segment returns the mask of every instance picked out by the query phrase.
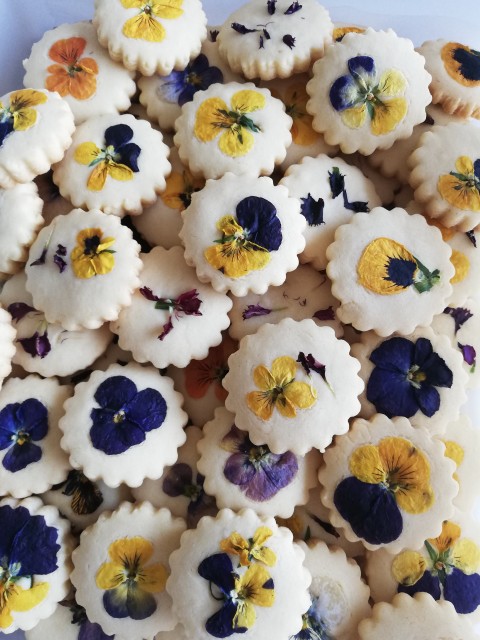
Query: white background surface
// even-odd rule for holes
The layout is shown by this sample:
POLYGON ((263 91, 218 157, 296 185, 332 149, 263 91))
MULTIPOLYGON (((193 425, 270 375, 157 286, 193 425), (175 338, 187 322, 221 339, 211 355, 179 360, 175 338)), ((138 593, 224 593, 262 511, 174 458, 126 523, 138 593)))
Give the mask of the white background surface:
MULTIPOLYGON (((480 49, 480 0, 363 0, 357 0, 347 3, 343 0, 324 0, 323 4, 329 9, 333 21, 353 23, 380 28, 392 27, 399 35, 411 38, 417 46, 426 40, 444 37, 480 49)), ((23 71, 21 61, 29 55, 32 44, 39 39, 45 31, 66 22, 90 19, 93 12, 93 0, 0 0, 0 24, 2 35, 0 39, 0 96, 8 92, 22 87, 23 71)), ((210 26, 223 22, 233 10, 240 6, 242 0, 203 0, 210 26)), ((476 424, 480 426, 480 392, 471 395, 467 410, 476 424)), ((7 637, 14 640, 25 637, 20 632, 7 637)), ((45 638, 45 640, 63 640, 60 634, 57 638, 45 638)))

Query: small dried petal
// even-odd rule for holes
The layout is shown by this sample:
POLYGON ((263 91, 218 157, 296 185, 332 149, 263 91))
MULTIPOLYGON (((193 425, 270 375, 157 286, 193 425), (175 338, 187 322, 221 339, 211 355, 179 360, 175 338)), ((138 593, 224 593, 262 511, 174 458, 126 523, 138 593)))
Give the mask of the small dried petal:
POLYGON ((162 332, 158 337, 158 339, 162 341, 170 332, 173 328, 172 320, 170 315, 168 322, 163 325, 162 332))
POLYGON ((18 322, 20 320, 26 315, 31 312, 35 312, 37 313, 36 309, 25 303, 21 302, 11 303, 7 308, 8 313, 9 312, 12 317, 14 322, 18 322))
POLYGON ((243 321, 254 317, 262 316, 270 314, 273 310, 260 306, 262 305, 248 305, 244 310, 242 314, 243 321))
POLYGON ((286 15, 290 15, 302 9, 302 4, 301 6, 297 0, 290 5, 284 13, 286 15))
POLYGON ((286 34, 287 35, 283 36, 282 40, 290 49, 294 48, 295 44, 295 39, 292 35, 286 34))
POLYGON ((343 191, 343 196, 344 206, 347 210, 351 210, 355 213, 362 212, 369 212, 370 210, 368 206, 368 202, 359 201, 351 202, 351 204, 348 200, 348 196, 345 188, 343 191))
POLYGON ((46 330, 42 336, 37 331, 32 336, 28 338, 18 339, 18 341, 22 346, 25 352, 29 353, 33 357, 39 356, 40 358, 44 358, 51 350, 51 346, 48 337, 46 330))
POLYGON ((276 4, 277 0, 268 0, 267 3, 267 9, 269 14, 271 15, 275 14, 276 8, 276 4))
POLYGON ((30 266, 35 266, 44 265, 46 260, 47 250, 48 252, 48 246, 45 246, 39 258, 31 263, 30 262, 30 266))
POLYGON ((325 321, 334 320, 335 318, 335 314, 332 306, 327 307, 329 308, 317 310, 313 315, 312 317, 317 319, 321 321, 325 321))
POLYGON ((231 28, 235 30, 237 32, 243 35, 246 34, 256 32, 259 30, 255 29, 250 29, 243 25, 235 22, 231 24, 231 28))
POLYGON ((60 244, 59 244, 57 246, 56 254, 60 256, 65 256, 67 252, 67 248, 60 244))
POLYGON ((219 30, 213 30, 213 29, 209 31, 210 41, 214 43, 217 41, 218 33, 219 35, 219 30))
POLYGON ((152 290, 147 287, 143 287, 139 289, 139 291, 143 297, 144 296, 147 300, 152 301, 158 301, 162 299, 154 295, 152 290))
POLYGON ((476 352, 475 348, 471 345, 462 345, 461 343, 457 343, 458 347, 462 352, 463 358, 466 363, 474 368, 476 364, 476 352))
POLYGON ((477 245, 477 244, 474 230, 469 230, 471 231, 466 232, 466 234, 468 238, 476 249, 477 245))
POLYGON ((334 199, 340 195, 344 191, 345 187, 345 183, 344 176, 340 171, 338 167, 333 167, 332 172, 328 171, 329 179, 329 183, 331 191, 332 197, 334 199))
POLYGON ((302 351, 298 355, 297 362, 299 362, 305 371, 309 375, 313 371, 317 373, 321 376, 324 381, 326 381, 326 368, 323 364, 316 360, 312 354, 305 355, 302 351))
POLYGON ((469 320, 474 315, 467 308, 457 307, 458 308, 446 307, 442 313, 449 315, 453 318, 455 325, 455 335, 463 325, 463 324, 469 320))
POLYGON ((194 289, 180 295, 174 302, 175 313, 184 313, 187 315, 203 315, 199 310, 202 303, 201 299, 198 298, 198 291, 194 289))
POLYGON ((55 265, 59 268, 60 273, 64 272, 67 266, 67 264, 65 260, 57 253, 54 256, 53 261, 55 265))

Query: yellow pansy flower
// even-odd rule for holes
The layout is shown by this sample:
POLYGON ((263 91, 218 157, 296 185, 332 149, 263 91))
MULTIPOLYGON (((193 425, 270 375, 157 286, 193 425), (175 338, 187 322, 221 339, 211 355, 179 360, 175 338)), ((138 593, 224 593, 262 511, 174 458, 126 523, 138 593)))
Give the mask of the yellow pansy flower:
POLYGON ((10 105, 7 106, 0 102, 0 146, 2 145, 6 137, 14 131, 23 131, 27 130, 33 126, 37 119, 37 112, 33 107, 43 104, 47 102, 47 96, 42 92, 31 89, 25 89, 12 92, 10 95, 10 105))
POLYGON ((45 599, 49 591, 50 587, 49 583, 45 582, 37 584, 28 589, 24 589, 14 582, 0 583, 0 629, 5 629, 12 625, 13 621, 12 612, 25 612, 30 610, 36 606, 45 599))
POLYGON ((130 9, 134 8, 140 10, 137 15, 127 20, 123 26, 122 32, 126 37, 145 40, 151 42, 159 42, 163 41, 166 35, 166 30, 157 18, 168 19, 176 19, 182 16, 184 12, 182 8, 183 0, 120 0, 122 4, 126 9, 130 9))
POLYGON ((461 210, 480 211, 480 159, 473 161, 467 156, 461 156, 456 160, 455 167, 456 171, 452 171, 447 175, 441 175, 438 181, 437 188, 443 199, 453 206, 461 210))
POLYGON ((115 243, 115 238, 110 237, 102 238, 103 233, 102 229, 96 228, 88 228, 79 232, 77 236, 77 246, 72 250, 71 255, 72 268, 76 277, 83 279, 87 279, 97 275, 103 275, 109 273, 113 268, 115 263, 114 254, 116 252, 109 248, 115 243))
POLYGON ((166 178, 166 186, 165 190, 160 196, 165 205, 180 212, 186 209, 190 203, 192 193, 201 189, 204 185, 204 180, 195 178, 191 174, 187 169, 181 173, 174 171, 166 178))
POLYGON ((254 560, 261 562, 268 566, 274 566, 276 563, 276 554, 268 547, 263 544, 274 534, 268 527, 262 526, 257 529, 252 537, 247 540, 237 532, 232 533, 228 538, 224 539, 220 542, 220 547, 224 552, 240 556, 240 565, 247 566, 254 560))
POLYGON ((293 82, 286 90, 284 101, 286 108, 286 113, 292 118, 293 122, 291 129, 292 139, 293 143, 303 146, 311 145, 319 139, 319 133, 314 130, 312 126, 313 118, 306 110, 306 105, 309 97, 306 91, 305 83, 299 82, 293 82))
POLYGON ((254 145, 254 134, 261 130, 247 114, 251 113, 264 108, 266 103, 265 96, 257 91, 251 90, 241 90, 232 95, 230 108, 221 98, 214 97, 204 100, 197 110, 194 129, 195 136, 202 142, 210 142, 220 135, 218 143, 220 150, 225 154, 231 157, 237 157, 246 155, 254 145))
POLYGON ((462 85, 468 87, 477 87, 480 83, 480 52, 460 43, 452 42, 448 42, 442 48, 440 54, 446 70, 450 77, 462 85))
POLYGON ((260 565, 256 564, 250 566, 242 576, 234 575, 237 609, 233 619, 233 628, 250 628, 254 625, 256 618, 255 606, 269 607, 273 606, 275 599, 274 589, 269 586, 265 589, 265 585, 269 585, 272 581, 266 569, 260 565))

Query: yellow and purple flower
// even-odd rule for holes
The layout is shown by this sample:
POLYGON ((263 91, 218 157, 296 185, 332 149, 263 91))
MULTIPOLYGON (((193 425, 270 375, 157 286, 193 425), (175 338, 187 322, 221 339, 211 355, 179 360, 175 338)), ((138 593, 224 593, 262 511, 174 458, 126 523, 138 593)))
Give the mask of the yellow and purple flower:
POLYGON ((110 248, 115 243, 115 238, 111 237, 103 238, 103 231, 99 228, 87 228, 79 232, 76 239, 77 245, 72 251, 70 256, 73 272, 77 278, 88 279, 95 276, 108 274, 114 268, 115 262, 114 255, 115 251, 110 248))
POLYGON ((48 412, 45 406, 38 399, 30 398, 20 403, 18 402, 6 405, 0 412, 0 450, 8 449, 2 460, 2 466, 8 471, 15 473, 40 460, 42 456, 42 448, 34 443, 44 439, 48 432, 48 412))
POLYGON ((158 86, 158 92, 163 99, 170 103, 178 104, 180 106, 191 101, 197 91, 205 90, 211 85, 215 83, 223 83, 223 74, 221 70, 214 66, 209 66, 208 57, 201 53, 194 61, 190 62, 183 71, 174 71, 167 76, 160 78, 160 82, 158 86))
POLYGON ((446 70, 454 80, 467 87, 477 87, 480 83, 480 52, 460 43, 449 42, 443 46, 440 54, 446 70))
POLYGON ((166 31, 162 23, 157 19, 176 19, 182 16, 184 12, 182 8, 183 0, 120 0, 124 8, 129 9, 138 9, 139 13, 125 22, 122 29, 122 33, 128 38, 141 39, 150 42, 162 42, 166 36, 166 31))
POLYGON ((162 488, 165 494, 171 497, 176 497, 183 496, 189 499, 189 503, 187 509, 187 524, 189 528, 194 528, 198 522, 199 519, 205 515, 215 515, 216 511, 215 499, 205 493, 203 486, 204 484, 204 476, 198 472, 195 477, 194 470, 187 464, 182 462, 178 462, 169 468, 164 477, 162 484, 162 488))
POLYGON ((447 175, 443 175, 439 177, 437 188, 443 199, 453 206, 461 210, 480 211, 480 159, 473 160, 467 156, 461 156, 456 160, 455 167, 456 171, 452 171, 447 175))
POLYGON ((29 129, 36 123, 37 117, 37 112, 33 107, 43 104, 47 101, 47 96, 42 92, 31 89, 16 90, 10 94, 10 106, 7 106, 0 102, 0 147, 2 146, 5 139, 8 135, 15 131, 24 131, 29 129))
POLYGON ((241 566, 248 566, 253 562, 261 562, 268 566, 274 566, 276 563, 276 554, 268 547, 264 544, 273 534, 272 530, 265 526, 262 526, 257 529, 252 537, 247 540, 242 535, 237 532, 232 533, 228 538, 224 539, 220 542, 220 548, 225 552, 230 554, 239 556, 239 561, 241 566))

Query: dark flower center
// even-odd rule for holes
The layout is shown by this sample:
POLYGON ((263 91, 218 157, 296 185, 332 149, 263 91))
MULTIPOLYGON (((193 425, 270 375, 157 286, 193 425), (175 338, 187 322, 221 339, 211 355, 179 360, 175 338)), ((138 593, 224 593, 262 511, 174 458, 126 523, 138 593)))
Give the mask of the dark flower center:
POLYGON ((419 389, 421 388, 421 383, 425 381, 427 378, 426 374, 422 371, 418 365, 414 365, 407 371, 407 380, 414 388, 419 389))
POLYGON ((13 435, 12 434, 12 439, 17 445, 21 446, 26 443, 30 443, 31 437, 29 433, 22 430, 20 430, 20 431, 13 435))
POLYGON ((186 82, 194 86, 201 86, 202 82, 202 80, 201 76, 197 74, 198 73, 191 71, 193 72, 188 73, 186 78, 186 82))
POLYGON ((152 13, 152 8, 150 4, 148 4, 143 7, 143 11, 146 15, 150 16, 152 13))
POLYGON ((97 234, 93 236, 85 239, 84 244, 84 255, 91 256, 96 255, 100 242, 100 238, 97 234))
POLYGON ((269 452, 269 448, 262 446, 252 446, 249 451, 249 461, 253 464, 261 462, 269 452))
POLYGON ((113 422, 116 424, 120 424, 124 422, 126 418, 126 414, 124 410, 122 409, 115 413, 113 417, 113 422))
POLYGON ((185 497, 189 498, 192 502, 196 502, 199 499, 203 492, 203 487, 198 484, 192 483, 184 485, 184 490, 183 492, 185 497))
POLYGON ((71 65, 69 65, 67 69, 67 72, 70 77, 72 77, 76 74, 74 73, 78 73, 82 71, 82 68, 73 64, 71 65))

